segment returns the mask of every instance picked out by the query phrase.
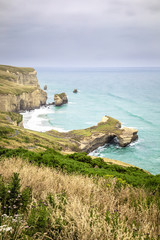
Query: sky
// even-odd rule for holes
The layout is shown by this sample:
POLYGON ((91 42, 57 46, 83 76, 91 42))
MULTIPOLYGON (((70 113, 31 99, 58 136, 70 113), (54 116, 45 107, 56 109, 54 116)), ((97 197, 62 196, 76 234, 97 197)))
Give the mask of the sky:
POLYGON ((160 67, 160 0, 79 0, 0 0, 0 64, 19 66, 69 67, 145 67, 149 66, 154 67, 160 67))

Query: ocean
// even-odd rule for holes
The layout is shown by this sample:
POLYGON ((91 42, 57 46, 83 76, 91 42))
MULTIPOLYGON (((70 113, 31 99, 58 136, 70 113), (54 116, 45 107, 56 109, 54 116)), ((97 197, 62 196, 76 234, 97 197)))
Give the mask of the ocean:
POLYGON ((124 148, 114 145, 103 146, 91 153, 91 155, 119 160, 136 166, 144 169, 154 174, 160 174, 160 68, 80 68, 75 69, 45 68, 36 68, 38 75, 38 80, 42 89, 46 83, 48 87, 47 93, 48 95, 48 102, 53 102, 54 93, 66 92, 69 102, 63 106, 57 107, 53 106, 45 107, 28 112, 23 113, 24 123, 24 127, 30 129, 38 131, 46 131, 51 129, 55 129, 59 131, 66 131, 76 129, 83 129, 97 124, 105 114, 117 119, 122 123, 122 126, 132 127, 138 129, 138 133, 139 139, 135 142, 124 148), (78 93, 74 95, 73 91, 77 87, 78 93))

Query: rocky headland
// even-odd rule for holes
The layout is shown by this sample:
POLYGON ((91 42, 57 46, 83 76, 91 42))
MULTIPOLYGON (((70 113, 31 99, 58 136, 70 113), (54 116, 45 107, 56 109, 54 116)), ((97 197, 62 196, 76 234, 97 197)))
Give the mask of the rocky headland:
POLYGON ((59 139, 63 139, 66 141, 65 144, 65 150, 71 151, 71 150, 89 153, 101 146, 104 146, 105 144, 113 142, 114 138, 121 147, 125 147, 131 143, 138 139, 138 130, 131 128, 126 128, 128 127, 121 128, 121 123, 117 120, 113 118, 108 116, 104 116, 100 122, 95 126, 85 129, 75 130, 63 133, 60 133, 54 130, 45 133, 56 138, 57 136, 59 139), (67 142, 71 143, 67 145, 67 142))
POLYGON ((0 65, 0 103, 1 101, 0 107, 0 111, 9 112, 17 112, 27 110, 31 110, 39 107, 46 104, 47 97, 47 93, 45 92, 41 89, 37 79, 37 72, 32 68, 24 68, 8 66, 4 65, 0 65))

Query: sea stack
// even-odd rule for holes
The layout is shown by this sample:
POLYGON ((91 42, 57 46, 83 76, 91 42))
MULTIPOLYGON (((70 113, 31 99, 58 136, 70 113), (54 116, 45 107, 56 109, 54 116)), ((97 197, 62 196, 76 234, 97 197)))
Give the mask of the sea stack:
POLYGON ((74 88, 73 93, 78 93, 78 91, 79 90, 75 89, 74 88))
POLYGON ((44 90, 47 90, 47 85, 44 85, 44 90))
POLYGON ((56 94, 55 93, 54 98, 55 106, 60 106, 64 104, 68 103, 68 99, 66 93, 62 92, 64 93, 56 94))

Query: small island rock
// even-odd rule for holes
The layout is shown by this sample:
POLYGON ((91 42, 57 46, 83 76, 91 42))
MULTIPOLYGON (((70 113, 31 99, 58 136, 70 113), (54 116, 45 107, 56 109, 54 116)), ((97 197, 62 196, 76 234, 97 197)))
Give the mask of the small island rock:
POLYGON ((60 106, 64 104, 68 103, 68 99, 66 93, 61 93, 59 94, 55 94, 54 97, 55 106, 60 106))
POLYGON ((47 85, 44 85, 44 90, 47 90, 47 85))
POLYGON ((78 93, 78 91, 79 90, 75 89, 74 88, 73 93, 78 93))

